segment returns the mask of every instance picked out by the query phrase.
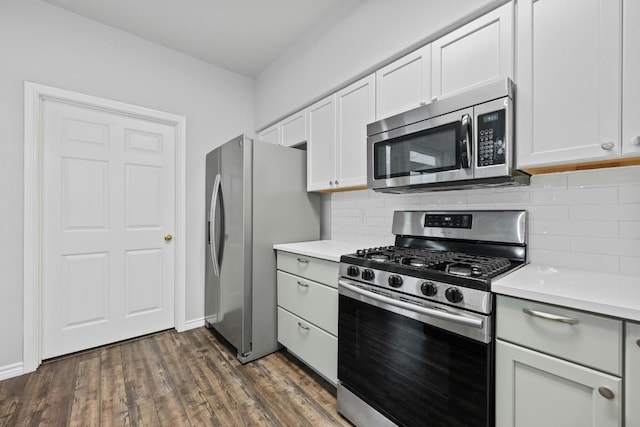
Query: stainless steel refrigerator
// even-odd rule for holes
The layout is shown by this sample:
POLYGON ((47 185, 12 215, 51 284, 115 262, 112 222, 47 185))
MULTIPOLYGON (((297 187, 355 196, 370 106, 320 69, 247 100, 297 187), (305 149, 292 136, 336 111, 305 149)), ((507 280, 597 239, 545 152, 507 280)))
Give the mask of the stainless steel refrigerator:
POLYGON ((319 239, 320 230, 320 216, 319 195, 306 192, 306 151, 253 140, 241 135, 210 152, 206 157, 206 219, 205 322, 207 327, 216 331, 237 350, 237 357, 243 364, 275 351, 279 348, 277 340, 276 259, 273 244, 319 239))

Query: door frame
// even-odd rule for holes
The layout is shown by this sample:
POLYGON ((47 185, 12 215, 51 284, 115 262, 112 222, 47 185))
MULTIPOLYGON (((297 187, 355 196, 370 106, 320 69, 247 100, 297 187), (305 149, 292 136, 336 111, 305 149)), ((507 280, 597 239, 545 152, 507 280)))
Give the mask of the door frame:
POLYGON ((185 244, 186 226, 186 117, 174 114, 150 109, 121 102, 25 81, 24 86, 24 247, 23 340, 23 373, 35 371, 42 361, 42 302, 43 272, 42 257, 44 248, 43 243, 43 167, 44 159, 43 142, 43 101, 51 100, 146 120, 162 123, 174 127, 176 136, 175 153, 176 169, 175 196, 175 211, 176 227, 174 231, 175 258, 174 281, 174 327, 179 332, 186 330, 186 274, 185 270, 186 256, 185 244))

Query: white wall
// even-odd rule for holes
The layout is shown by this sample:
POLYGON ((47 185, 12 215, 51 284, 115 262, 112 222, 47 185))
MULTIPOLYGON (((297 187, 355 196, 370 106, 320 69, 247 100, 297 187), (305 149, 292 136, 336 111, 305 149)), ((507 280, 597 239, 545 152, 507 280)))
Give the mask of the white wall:
POLYGON ((187 116, 187 248, 186 313, 187 321, 203 317, 204 225, 204 171, 205 153, 245 130, 253 130, 254 81, 202 62, 36 0, 0 0, 0 212, 1 233, 0 250, 0 368, 22 362, 23 245, 23 84, 25 80, 187 116))
POLYGON ((352 81, 373 71, 381 65, 440 33, 466 16, 476 15, 506 1, 502 0, 449 0, 445 1, 425 0, 365 0, 355 5, 348 14, 328 28, 312 29, 309 35, 297 43, 259 75, 256 81, 256 129, 260 129, 306 106, 352 81))
POLYGON ((368 190, 331 194, 332 211, 331 228, 333 239, 363 243, 363 247, 394 243, 391 231, 393 210, 498 209, 523 209, 529 211, 529 257, 531 262, 587 270, 640 276, 640 166, 627 167, 532 176, 530 187, 483 189, 418 193, 407 195, 382 194, 368 190))

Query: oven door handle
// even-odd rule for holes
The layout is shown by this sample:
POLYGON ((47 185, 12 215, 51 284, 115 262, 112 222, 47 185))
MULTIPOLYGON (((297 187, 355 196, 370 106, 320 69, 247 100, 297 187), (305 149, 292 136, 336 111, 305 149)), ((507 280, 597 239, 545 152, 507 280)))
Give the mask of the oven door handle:
POLYGON ((376 301, 393 306, 422 314, 426 316, 432 317, 448 321, 475 328, 482 329, 484 320, 471 318, 445 311, 423 307, 390 298, 367 290, 351 284, 342 279, 338 280, 339 285, 348 290, 376 301))

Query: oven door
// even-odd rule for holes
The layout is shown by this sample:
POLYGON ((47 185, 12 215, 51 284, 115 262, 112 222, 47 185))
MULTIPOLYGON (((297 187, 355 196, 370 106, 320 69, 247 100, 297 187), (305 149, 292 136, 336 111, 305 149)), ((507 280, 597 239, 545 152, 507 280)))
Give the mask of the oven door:
POLYGON ((473 117, 473 108, 468 108, 430 119, 407 125, 371 136, 367 139, 368 185, 372 189, 399 188, 415 185, 435 184, 445 182, 465 180, 473 178, 472 141, 473 134, 471 122, 473 117))
POLYGON ((357 424, 380 424, 379 413, 395 424, 406 426, 427 425, 431 427, 474 426, 489 426, 493 424, 493 341, 491 337, 491 317, 458 310, 435 303, 413 309, 413 304, 399 300, 397 293, 381 295, 355 282, 340 278, 339 283, 338 375, 338 410, 357 424), (472 339, 460 334, 464 330, 471 331, 472 339), (482 337, 478 338, 478 330, 483 330, 482 337))

